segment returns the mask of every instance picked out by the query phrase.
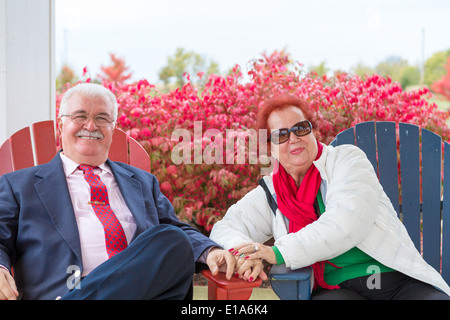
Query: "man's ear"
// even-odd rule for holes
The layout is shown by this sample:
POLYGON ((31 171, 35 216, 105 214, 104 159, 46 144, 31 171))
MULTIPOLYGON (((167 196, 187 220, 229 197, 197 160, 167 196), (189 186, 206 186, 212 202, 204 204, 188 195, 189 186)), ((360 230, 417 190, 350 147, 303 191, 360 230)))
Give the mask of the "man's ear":
POLYGON ((63 124, 62 118, 60 117, 57 118, 57 123, 59 131, 62 132, 63 124))

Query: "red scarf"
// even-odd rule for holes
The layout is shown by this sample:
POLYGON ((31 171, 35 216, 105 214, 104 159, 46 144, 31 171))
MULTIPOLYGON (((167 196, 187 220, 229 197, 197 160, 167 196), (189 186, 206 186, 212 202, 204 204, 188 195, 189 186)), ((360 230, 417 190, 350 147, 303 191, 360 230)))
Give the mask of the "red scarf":
MULTIPOLYGON (((319 172, 313 163, 306 173, 301 183, 299 188, 297 188, 295 181, 285 170, 281 164, 279 164, 279 169, 273 176, 273 182, 276 194, 277 203, 281 213, 289 219, 289 233, 293 233, 298 231, 307 225, 318 219, 314 208, 314 204, 318 193, 321 182, 321 178, 319 172)), ((315 287, 319 286, 325 289, 338 289, 340 286, 331 286, 326 283, 323 276, 325 264, 325 261, 317 262, 312 265, 314 271, 315 281, 315 287)), ((322 144, 318 142, 318 153, 315 161, 321 156, 323 148, 322 144)))

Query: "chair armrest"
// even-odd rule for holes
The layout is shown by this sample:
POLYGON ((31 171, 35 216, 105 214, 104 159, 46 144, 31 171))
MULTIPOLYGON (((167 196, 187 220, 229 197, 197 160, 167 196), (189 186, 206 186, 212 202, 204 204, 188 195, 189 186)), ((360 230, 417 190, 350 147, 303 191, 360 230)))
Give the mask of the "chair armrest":
POLYGON ((225 273, 219 272, 216 276, 212 275, 211 270, 204 270, 200 273, 208 280, 208 300, 248 300, 252 292, 253 288, 261 286, 262 280, 259 278, 252 282, 245 281, 235 277, 232 277, 230 280, 226 279, 225 273))
POLYGON ((311 283, 312 267, 308 267, 292 270, 283 264, 279 266, 274 265, 269 273, 269 277, 272 288, 281 300, 309 300, 311 295, 311 283))

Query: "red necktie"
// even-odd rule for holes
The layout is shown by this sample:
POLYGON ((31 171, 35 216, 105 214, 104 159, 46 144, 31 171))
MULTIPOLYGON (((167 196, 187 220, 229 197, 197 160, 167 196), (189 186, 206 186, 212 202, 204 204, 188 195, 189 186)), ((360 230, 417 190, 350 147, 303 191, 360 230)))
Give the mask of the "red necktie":
POLYGON ((111 208, 109 202, 108 193, 106 187, 98 175, 95 174, 93 170, 95 167, 84 165, 80 165, 79 168, 83 171, 85 180, 87 181, 90 186, 91 192, 90 204, 91 204, 96 214, 103 226, 105 234, 106 247, 109 258, 118 253, 127 247, 127 241, 122 226, 111 208))

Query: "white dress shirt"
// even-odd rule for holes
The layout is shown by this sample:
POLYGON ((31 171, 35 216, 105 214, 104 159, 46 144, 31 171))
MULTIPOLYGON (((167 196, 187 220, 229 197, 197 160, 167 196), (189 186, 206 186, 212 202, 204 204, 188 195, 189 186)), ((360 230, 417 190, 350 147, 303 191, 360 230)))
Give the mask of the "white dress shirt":
MULTIPOLYGON (((108 259, 105 241, 104 229, 100 221, 97 217, 92 207, 88 202, 90 199, 90 187, 84 178, 83 172, 77 168, 79 164, 76 163, 61 153, 60 153, 71 199, 77 223, 79 234, 81 247, 83 268, 82 278, 88 274, 99 265, 108 259)), ((110 169, 105 163, 93 170, 100 178, 107 188, 111 208, 122 225, 128 244, 136 231, 136 225, 134 219, 125 202, 121 194, 118 186, 110 169)))

